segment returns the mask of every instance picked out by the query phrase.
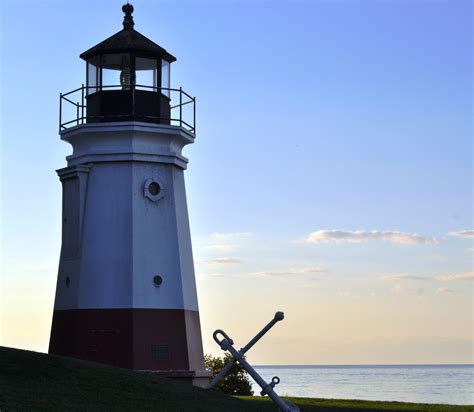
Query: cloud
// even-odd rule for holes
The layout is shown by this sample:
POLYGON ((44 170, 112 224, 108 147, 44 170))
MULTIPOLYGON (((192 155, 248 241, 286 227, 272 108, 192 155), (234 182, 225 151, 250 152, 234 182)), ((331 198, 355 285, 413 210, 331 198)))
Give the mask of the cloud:
POLYGON ((461 231, 456 231, 448 233, 451 236, 464 238, 468 238, 470 239, 474 238, 474 230, 463 230, 461 231))
POLYGON ((211 250, 225 252, 230 252, 242 249, 247 241, 252 237, 252 233, 246 232, 224 233, 215 232, 210 235, 211 243, 205 247, 211 250))
POLYGON ((381 279, 386 280, 398 280, 402 279, 413 280, 417 280, 424 281, 431 280, 431 278, 407 274, 394 274, 392 275, 385 275, 381 277, 381 279))
POLYGON ((319 243, 333 242, 340 243, 344 242, 349 243, 360 243, 372 240, 378 240, 407 245, 424 244, 434 244, 439 242, 434 238, 428 238, 417 234, 397 231, 381 231, 375 230, 369 231, 359 230, 355 231, 343 230, 321 230, 310 233, 307 238, 303 242, 316 244, 319 243))
POLYGON ((293 276, 296 275, 307 275, 314 274, 329 273, 329 270, 319 267, 308 267, 300 269, 289 269, 285 271, 267 271, 255 272, 255 275, 265 277, 293 276))
POLYGON ((220 273, 198 272, 196 272, 196 276, 199 277, 204 277, 219 278, 224 277, 224 274, 220 273))
POLYGON ((223 258, 218 258, 202 260, 197 260, 196 263, 199 264, 236 264, 241 263, 244 261, 242 259, 226 257, 221 257, 223 258))
POLYGON ((436 279, 443 281, 449 282, 450 281, 473 281, 474 279, 474 272, 466 272, 468 273, 459 274, 455 274, 441 275, 436 277, 436 279))
POLYGON ((409 288, 405 287, 400 284, 395 284, 397 285, 392 286, 391 291, 398 294, 401 293, 407 293, 412 294, 421 295, 424 293, 424 289, 422 288, 413 289, 415 288, 409 288))
POLYGON ((440 295, 450 293, 454 293, 454 291, 453 290, 446 287, 441 287, 437 289, 436 288, 435 294, 440 295))
MULTIPOLYGON (((457 274, 453 274, 441 275, 433 277, 426 277, 407 274, 397 274, 380 276, 382 280, 394 281, 404 280, 402 279, 421 281, 428 281, 436 279, 437 280, 449 282, 450 281, 465 281, 474 280, 474 272, 466 272, 468 273, 457 274)), ((406 290, 399 284, 392 286, 392 291, 399 291, 403 289, 406 290)))

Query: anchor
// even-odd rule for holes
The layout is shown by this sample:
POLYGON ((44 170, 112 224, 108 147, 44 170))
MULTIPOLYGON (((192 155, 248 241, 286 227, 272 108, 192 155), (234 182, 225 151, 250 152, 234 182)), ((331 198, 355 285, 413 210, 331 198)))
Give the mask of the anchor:
POLYGON ((262 389, 261 396, 268 395, 279 408, 283 412, 300 412, 299 408, 291 403, 283 401, 273 389, 280 381, 278 376, 273 377, 270 383, 267 383, 245 359, 244 354, 257 342, 279 321, 284 319, 284 312, 276 312, 273 319, 252 339, 242 348, 238 351, 233 347, 234 342, 223 330, 219 329, 213 332, 213 337, 216 343, 220 346, 222 350, 230 352, 232 358, 214 378, 209 384, 206 389, 211 389, 227 374, 236 362, 240 363, 243 367, 262 389), (222 337, 219 341, 219 335, 222 337))

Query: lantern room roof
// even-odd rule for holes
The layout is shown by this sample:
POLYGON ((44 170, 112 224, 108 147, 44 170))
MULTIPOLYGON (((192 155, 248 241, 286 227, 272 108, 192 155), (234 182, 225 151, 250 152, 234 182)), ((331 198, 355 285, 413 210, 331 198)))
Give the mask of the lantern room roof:
POLYGON ((150 56, 160 56, 164 59, 170 62, 176 61, 175 57, 169 53, 163 48, 140 33, 133 28, 134 24, 132 15, 133 11, 133 6, 128 3, 121 8, 125 14, 123 24, 124 28, 120 31, 94 46, 81 54, 80 58, 87 60, 98 55, 109 53, 123 53, 136 52, 150 56))

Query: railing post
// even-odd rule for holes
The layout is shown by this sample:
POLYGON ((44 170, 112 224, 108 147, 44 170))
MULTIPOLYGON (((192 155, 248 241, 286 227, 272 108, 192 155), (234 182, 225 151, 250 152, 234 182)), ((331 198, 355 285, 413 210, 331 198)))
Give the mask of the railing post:
POLYGON ((195 136, 196 134, 196 97, 194 97, 193 100, 193 130, 195 136))
POLYGON ((179 109, 179 113, 180 127, 182 127, 182 87, 180 87, 180 98, 179 109))
MULTIPOLYGON (((160 112, 161 104, 161 88, 158 88, 158 86, 153 86, 153 87, 152 91, 156 93, 157 93, 156 105, 156 109, 158 114, 158 123, 160 123, 162 122, 161 117, 161 110, 160 112)), ((154 72, 154 83, 152 84, 157 84, 155 76, 155 70, 154 72)), ((170 119, 171 117, 171 112, 170 114, 170 119)))
POLYGON ((84 84, 82 84, 81 95, 81 123, 84 124, 84 84))
POLYGON ((61 92, 59 96, 60 100, 59 115, 59 132, 61 131, 62 123, 61 125, 62 121, 62 94, 61 92))
POLYGON ((135 84, 133 84, 131 85, 132 89, 132 121, 135 121, 135 84))
POLYGON ((79 124, 79 102, 76 102, 76 120, 78 126, 79 124))

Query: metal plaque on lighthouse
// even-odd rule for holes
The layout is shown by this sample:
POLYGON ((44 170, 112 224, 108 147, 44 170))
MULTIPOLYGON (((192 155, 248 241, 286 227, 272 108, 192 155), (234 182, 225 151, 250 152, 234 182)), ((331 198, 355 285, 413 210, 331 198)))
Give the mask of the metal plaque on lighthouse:
POLYGON ((123 5, 124 18, 122 30, 81 54, 81 58, 86 61, 86 84, 70 92, 60 95, 60 138, 71 144, 74 151, 67 158, 67 167, 57 171, 63 187, 62 242, 49 352, 136 370, 151 371, 202 386, 206 385, 209 374, 205 371, 184 179, 187 160, 181 153, 184 146, 193 143, 195 138, 195 99, 182 90, 170 87, 170 65, 177 59, 164 49, 134 29, 133 6, 123 5))

